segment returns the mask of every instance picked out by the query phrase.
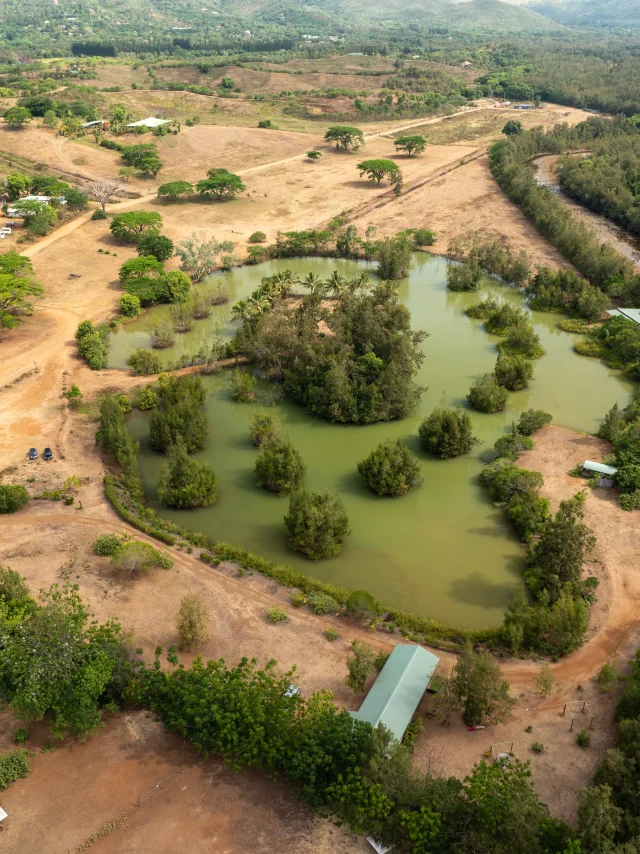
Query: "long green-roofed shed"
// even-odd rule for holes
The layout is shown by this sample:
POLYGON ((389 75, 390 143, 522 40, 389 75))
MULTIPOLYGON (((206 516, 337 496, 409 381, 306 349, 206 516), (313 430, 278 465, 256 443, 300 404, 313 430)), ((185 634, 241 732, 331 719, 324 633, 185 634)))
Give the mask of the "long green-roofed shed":
POLYGON ((399 644, 395 647, 359 710, 350 714, 356 719, 371 723, 374 728, 380 723, 387 727, 398 740, 402 738, 426 690, 439 662, 439 658, 421 647, 414 645, 399 644))

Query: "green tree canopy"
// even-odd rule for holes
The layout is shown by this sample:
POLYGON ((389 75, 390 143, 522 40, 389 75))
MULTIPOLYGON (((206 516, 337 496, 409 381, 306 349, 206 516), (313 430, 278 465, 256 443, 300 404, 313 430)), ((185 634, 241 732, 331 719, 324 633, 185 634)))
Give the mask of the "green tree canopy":
POLYGON ((151 175, 155 177, 163 167, 163 163, 160 159, 156 146, 152 143, 144 143, 144 144, 125 146, 121 152, 121 156, 126 165, 138 169, 141 173, 151 175))
POLYGON ((501 353, 498 357, 494 370, 494 376, 499 384, 510 391, 515 391, 527 388, 533 376, 533 366, 531 362, 522 355, 509 355, 501 353))
POLYGON ((467 396, 468 401, 473 408, 486 413, 494 413, 504 409, 508 398, 508 393, 506 389, 499 385, 494 375, 490 374, 485 374, 473 383, 467 396))
POLYGON ((357 151, 361 145, 364 145, 364 136, 361 130, 353 126, 335 125, 329 128, 325 134, 324 139, 328 142, 335 142, 337 150, 341 148, 346 151, 350 149, 357 151))
POLYGON ((233 199, 237 193, 244 191, 246 188, 240 177, 225 170, 221 171, 215 171, 213 175, 211 169, 209 177, 197 182, 196 186, 197 192, 206 197, 212 196, 219 201, 224 201, 233 199))
POLYGON ((208 238, 204 235, 199 235, 194 232, 190 238, 181 242, 176 249, 176 254, 182 261, 180 269, 190 277, 193 282, 197 283, 216 268, 220 254, 232 252, 235 246, 234 242, 228 241, 217 242, 214 238, 208 238))
POLYGON ((272 440, 262 444, 261 450, 256 461, 255 468, 256 479, 258 486, 280 494, 290 493, 301 485, 306 469, 301 456, 289 440, 272 440))
POLYGON ((425 150, 427 142, 426 137, 420 134, 410 135, 402 135, 396 138, 394 142, 397 151, 403 151, 409 156, 422 153, 425 150))
POLYGON ((35 278, 30 258, 20 255, 13 250, 0 255, 0 328, 10 329, 15 327, 23 318, 32 312, 33 303, 29 298, 42 296, 44 290, 40 284, 35 278))
POLYGON ((194 189, 192 184, 183 180, 179 180, 163 184, 159 187, 157 192, 159 197, 166 197, 170 200, 174 200, 182 196, 187 196, 193 193, 194 189))
POLYGON ((148 231, 141 236, 137 246, 137 251, 139 256, 152 256, 161 262, 167 261, 174 254, 174 244, 170 239, 163 235, 148 231))
POLYGON ((487 651, 475 653, 469 641, 459 655, 450 677, 445 686, 438 696, 441 713, 446 717, 452 710, 463 709, 465 724, 470 725, 490 725, 507 722, 516 700, 509 696, 509 685, 502 677, 499 666, 493 656, 487 651))
POLYGON ((395 183, 401 176, 401 171, 399 167, 393 160, 383 159, 372 159, 359 162, 357 166, 361 177, 365 175, 372 181, 379 185, 384 178, 388 178, 391 183, 395 183))
POLYGON ((502 132, 505 136, 509 137, 518 135, 523 133, 524 128, 521 122, 517 120, 509 120, 504 126, 502 132))
POLYGON ((159 409, 152 412, 149 423, 150 444, 155 450, 166 451, 181 438, 188 453, 192 453, 204 448, 209 430, 209 420, 204 410, 206 393, 201 377, 196 375, 188 375, 179 377, 171 377, 161 389, 159 409))
POLYGON ((6 181, 7 192, 10 200, 14 201, 18 199, 23 195, 29 192, 31 185, 31 180, 29 176, 19 172, 17 173, 13 173, 7 176, 6 181))
POLYGON ((33 119, 30 111, 24 107, 18 106, 14 106, 5 110, 3 114, 4 121, 11 127, 18 128, 22 128, 33 119))
POLYGON ((13 513, 25 506, 29 500, 29 495, 25 487, 21 485, 0 484, 0 514, 6 514, 13 513))
POLYGON ((418 435, 421 447, 428 452, 444 459, 451 458, 468 452, 479 444, 479 440, 473 436, 471 419, 468 413, 461 409, 453 409, 439 406, 428 417, 423 420, 419 428, 418 435))
POLYGON ((115 215, 110 224, 110 230, 114 237, 129 243, 137 243, 143 234, 151 229, 156 232, 160 230, 162 226, 162 219, 159 213, 144 211, 131 211, 115 215))
POLYGON ((422 484, 423 480, 419 460, 401 441, 388 440, 379 444, 366 459, 358 463, 358 471, 365 484, 379 495, 386 495, 397 497, 422 484))
POLYGON ((185 508, 205 507, 214 504, 217 500, 217 478, 209 463, 205 461, 202 465, 195 460, 190 459, 181 436, 177 436, 175 444, 169 447, 167 454, 167 461, 162 465, 160 473, 157 493, 159 502, 168 507, 185 508))
POLYGON ((289 547, 304 554, 312 560, 317 560, 334 556, 340 553, 344 539, 350 534, 348 518, 342 500, 327 493, 321 494, 313 491, 299 490, 293 494, 290 501, 289 512, 283 520, 288 534, 287 543, 289 547))
POLYGON ((119 273, 119 279, 122 286, 127 293, 137 296, 142 306, 165 300, 166 296, 166 286, 165 273, 162 263, 153 256, 149 255, 130 259, 121 266, 119 273))

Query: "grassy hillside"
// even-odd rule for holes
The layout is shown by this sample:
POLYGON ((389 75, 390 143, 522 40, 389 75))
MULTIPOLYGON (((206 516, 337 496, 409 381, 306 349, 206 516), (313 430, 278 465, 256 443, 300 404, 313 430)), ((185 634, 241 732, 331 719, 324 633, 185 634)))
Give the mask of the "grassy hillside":
MULTIPOLYGON (((640 26, 640 3, 636 0, 539 0, 528 0, 528 8, 534 10, 550 19, 567 26, 576 27, 592 27, 596 26, 614 28, 630 27, 635 28, 640 26)), ((522 3, 524 0, 506 0, 509 2, 522 3)))

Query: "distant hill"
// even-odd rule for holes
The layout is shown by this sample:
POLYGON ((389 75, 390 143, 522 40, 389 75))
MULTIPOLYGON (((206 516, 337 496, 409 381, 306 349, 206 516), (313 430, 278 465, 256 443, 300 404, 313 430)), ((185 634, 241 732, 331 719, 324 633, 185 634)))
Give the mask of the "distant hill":
POLYGON ((536 12, 560 24, 572 27, 640 28, 640 0, 505 0, 521 9, 525 8, 536 12))

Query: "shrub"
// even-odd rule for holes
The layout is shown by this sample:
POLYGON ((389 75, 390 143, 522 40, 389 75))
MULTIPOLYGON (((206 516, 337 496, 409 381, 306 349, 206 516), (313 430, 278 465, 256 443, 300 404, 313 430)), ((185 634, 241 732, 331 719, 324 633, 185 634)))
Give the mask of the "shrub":
POLYGON ((9 605, 22 600, 26 600, 30 598, 29 590, 22 576, 17 572, 8 568, 0 567, 0 597, 4 598, 5 604, 9 605))
POLYGON ((421 717, 417 717, 410 722, 406 729, 401 741, 402 745, 408 750, 412 752, 415 745, 416 740, 425 727, 421 717))
POLYGON ((365 619, 369 621, 376 618, 380 612, 380 605, 376 599, 366 591, 360 590, 351 593, 347 599, 346 604, 346 613, 359 619, 365 619))
POLYGON ((589 747, 591 740, 591 734, 589 730, 584 729, 577 733, 576 737, 576 741, 577 745, 583 748, 589 747))
POLYGON ((533 376, 533 364, 523 356, 517 355, 510 356, 505 354, 499 354, 494 370, 494 374, 498 383, 510 391, 515 391, 527 388, 533 376))
POLYGON ((618 675, 615 668, 611 664, 607 662, 602 667, 598 673, 596 679, 602 691, 609 694, 612 690, 618 679, 618 675))
POLYGON ((167 286, 167 280, 162 263, 151 255, 144 255, 125 262, 119 269, 119 281, 126 292, 136 296, 142 305, 148 305, 168 299, 167 286))
POLYGON ((125 293, 120 297, 119 308, 121 314, 126 317, 137 317, 141 312, 141 306, 140 299, 135 294, 125 293))
POLYGON ((150 384, 145 387, 139 387, 137 391, 136 400, 136 407, 142 411, 149 411, 157 408, 158 404, 158 395, 150 384))
POLYGON ((289 440, 273 440, 263 445, 255 464, 256 479, 258 486, 280 494, 286 494, 298 488, 302 482, 306 468, 301 456, 289 440))
POLYGON ((477 291, 484 278, 483 272, 479 265, 473 262, 469 262, 462 264, 450 262, 447 265, 446 276, 448 289, 452 291, 477 291))
POLYGON ((530 436, 542 428, 547 426, 551 423, 552 419, 551 415, 541 410, 528 409, 522 413, 517 425, 517 430, 521 435, 530 436))
POLYGON ((298 590, 294 590, 290 596, 290 602, 293 607, 298 608, 302 607, 306 603, 307 599, 305 595, 302 591, 298 590))
POLYGON ((508 335, 511 329, 521 321, 526 321, 526 316, 522 310, 514 308, 511 304, 506 303, 498 306, 495 310, 490 312, 484 324, 485 329, 488 333, 500 336, 504 336, 508 335))
POLYGON ((590 338, 585 338, 574 343, 573 348, 576 353, 583 356, 594 358, 603 358, 606 354, 604 347, 597 341, 590 338))
POLYGON ((322 494, 310 491, 301 490, 293 495, 290 501, 289 512, 284 521, 288 536, 287 543, 289 547, 306 555, 313 560, 335 556, 340 553, 343 541, 350 532, 348 519, 342 500, 327 493, 322 494))
POLYGON ((621 508, 626 511, 631 511, 640 509, 640 490, 633 493, 620 494, 619 503, 621 508))
POLYGON ((104 534, 97 538, 94 542, 92 547, 94 554, 101 556, 113 556, 123 544, 123 539, 114 534, 104 534))
POLYGON ((327 594, 319 592, 311 592, 307 598, 307 604, 312 611, 316 614, 337 614, 339 611, 339 604, 335 599, 327 594))
POLYGON ((616 485, 622 494, 633 494, 640 490, 640 464, 634 463, 620 465, 615 476, 616 485))
POLYGON ((0 484, 0 514, 7 514, 16 512, 26 505, 29 500, 29 494, 23 485, 4 485, 0 484))
POLYGON ((270 623, 277 623, 288 620, 288 615, 281 609, 277 607, 273 607, 267 610, 267 617, 270 623))
POLYGON ((541 742, 536 742, 531 745, 531 751, 537 754, 542 754, 544 751, 544 746, 541 742))
POLYGON ((388 495, 397 498, 423 482, 418 459, 400 440, 389 440, 382 443, 364 460, 358 464, 358 471, 365 484, 379 495, 388 495))
POLYGON ((174 243, 166 236, 150 231, 142 235, 137 245, 137 251, 139 256, 151 256, 160 262, 164 262, 171 258, 174 252, 174 243))
POLYGON ((332 642, 340 638, 341 636, 335 628, 331 627, 328 627, 323 630, 323 634, 328 641, 332 642))
POLYGON ((522 451, 532 449, 534 445, 533 441, 528 437, 520 435, 516 430, 512 430, 509 434, 501 437, 495 442, 494 447, 498 457, 516 459, 522 451))
POLYGON ((176 441, 179 436, 184 441, 187 452, 192 453, 204 448, 209 429, 209 421, 204 409, 206 393, 201 377, 194 375, 171 378, 161 384, 161 408, 150 415, 149 432, 150 443, 154 450, 166 452, 176 441))
POLYGON ((274 416, 262 411, 255 413, 250 422, 249 432, 252 443, 257 446, 277 440, 279 437, 277 420, 274 416))
POLYGON ((23 748, 6 753, 0 756, 0 791, 7 789, 11 784, 21 778, 26 778, 31 770, 28 761, 28 750, 23 748))
POLYGON ((482 412, 489 413, 494 413, 503 410, 506 404, 508 397, 508 393, 506 389, 499 385, 493 374, 486 374, 473 383, 469 392, 467 398, 472 407, 482 412))
POLYGON ((157 374, 161 372, 162 366, 159 356, 152 351, 147 349, 140 348, 133 351, 127 359, 127 363, 132 369, 135 374, 145 376, 157 374))
POLYGON ((368 678, 373 673, 374 669, 375 655, 373 650, 368 644, 367 645, 355 639, 352 643, 352 651, 350 657, 347 658, 347 667, 349 672, 345 682, 356 693, 362 693, 368 678))
POLYGON ((93 213, 90 219, 96 221, 100 220, 104 220, 108 219, 108 214, 101 209, 96 209, 93 213))
POLYGON ((460 409, 455 410, 442 407, 437 407, 420 425, 418 435, 421 447, 426 451, 442 458, 446 459, 466 453, 473 449, 480 441, 472 435, 472 426, 469 414, 460 409))
POLYGON ((75 335, 79 351, 81 355, 92 370, 98 370, 104 368, 108 362, 109 341, 108 337, 109 333, 108 327, 104 323, 96 327, 90 320, 84 320, 78 326, 75 335))
POLYGON ((549 503, 548 499, 541 498, 535 489, 517 491, 510 499, 507 505, 507 516, 524 542, 531 542, 535 536, 539 533, 550 518, 549 503))
POLYGON ((178 435, 175 443, 168 449, 167 460, 161 467, 157 491, 158 501, 165 506, 186 509, 209 506, 217 502, 217 478, 209 462, 200 463, 189 458, 183 439, 178 435))
POLYGON ((437 235, 433 232, 427 229, 417 229, 413 231, 413 238, 415 245, 419 247, 426 246, 431 246, 435 244, 437 240, 437 235))
POLYGON ((543 478, 540 473, 522 469, 514 465, 507 459, 498 459, 484 468, 480 474, 480 483, 489 489, 494 500, 499 503, 505 503, 510 501, 514 495, 528 492, 539 489, 543 483, 543 478))
POLYGON ((230 377, 230 385, 232 392, 232 399, 237 402, 250 402, 256 398, 256 381, 250 374, 242 370, 234 370, 230 377))
POLYGON ((505 340, 498 344, 498 348, 499 352, 507 354, 524 356, 527 358, 534 359, 544 355, 545 352, 540 343, 539 336, 535 333, 531 324, 527 321, 521 321, 511 327, 505 340))
POLYGON ((499 310, 499 304, 494 298, 484 297, 477 303, 476 303, 465 310, 465 314, 471 318, 480 319, 486 319, 499 310))
POLYGON ((165 552, 160 552, 148 544, 137 541, 124 542, 119 549, 112 555, 112 564, 119 570, 129 572, 133 574, 142 574, 154 568, 170 569, 173 565, 173 559, 165 552))
POLYGON ((249 236, 248 241, 251 243, 260 243, 265 241, 267 236, 264 232, 260 231, 255 231, 249 236))
POLYGON ((209 641, 207 628, 208 616, 206 608, 201 598, 196 595, 190 594, 182 598, 178 614, 177 627, 179 643, 179 648, 185 650, 193 650, 209 641))
POLYGON ((29 730, 25 728, 19 728, 13 732, 13 740, 15 744, 20 744, 24 743, 29 739, 30 735, 29 730))

